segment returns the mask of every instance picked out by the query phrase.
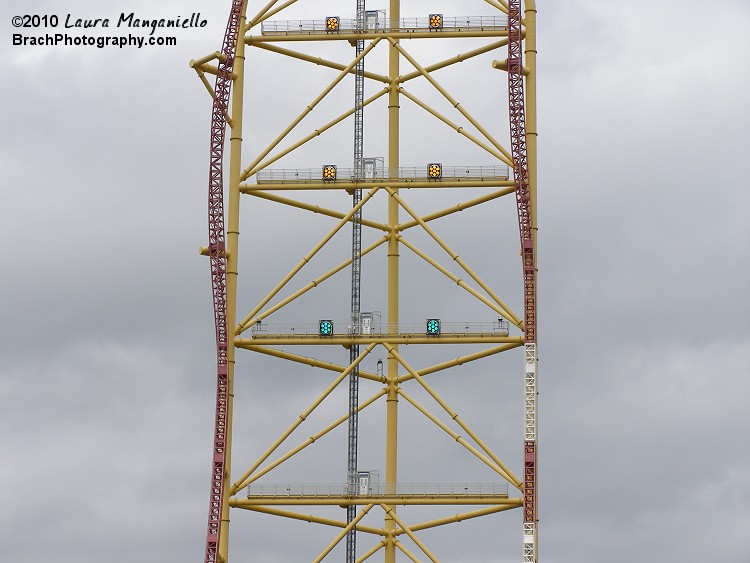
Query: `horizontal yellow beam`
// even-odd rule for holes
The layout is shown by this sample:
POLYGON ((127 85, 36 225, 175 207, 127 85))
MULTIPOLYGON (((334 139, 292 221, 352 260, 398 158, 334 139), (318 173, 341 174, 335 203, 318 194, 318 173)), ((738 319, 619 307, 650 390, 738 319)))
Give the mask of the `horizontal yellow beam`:
POLYGON ((388 336, 375 336, 355 335, 325 337, 312 335, 308 336, 277 335, 257 336, 253 338, 236 338, 234 342, 236 347, 243 348, 259 345, 339 345, 348 347, 357 344, 389 344, 393 345, 400 344, 477 344, 502 343, 523 344, 524 336, 468 335, 460 335, 450 336, 442 334, 438 336, 414 335, 388 336))
POLYGON ((415 506, 452 505, 498 505, 515 507, 522 505, 522 499, 498 495, 468 496, 446 496, 420 497, 402 495, 382 497, 369 496, 357 497, 317 497, 313 496, 293 497, 263 497, 237 498, 232 500, 232 505, 238 508, 247 508, 260 505, 279 506, 333 506, 368 505, 372 503, 380 503, 390 505, 411 505, 415 506))
POLYGON ((197 59, 192 59, 189 63, 189 68, 194 68, 214 60, 218 60, 222 62, 226 62, 227 58, 224 54, 218 51, 214 52, 197 59))
MULTIPOLYGON (((199 249, 199 255, 204 256, 210 256, 210 252, 209 247, 205 246, 200 246, 199 249)), ((229 257, 230 254, 228 250, 226 250, 220 255, 227 257, 229 257)))
POLYGON ((260 43, 267 43, 297 41, 305 42, 310 41, 331 41, 344 40, 348 41, 371 40, 382 38, 397 40, 402 39, 422 39, 453 38, 506 37, 508 34, 507 30, 499 30, 444 31, 438 33, 430 30, 419 31, 385 32, 342 33, 305 34, 271 35, 251 35, 245 36, 245 43, 249 45, 260 43))
MULTIPOLYGON (((492 68, 503 71, 508 72, 508 64, 507 59, 503 60, 494 60, 492 63, 492 68)), ((522 74, 527 77, 530 73, 530 70, 524 66, 522 68, 522 74)))
POLYGON ((291 183, 293 182, 253 184, 240 184, 240 192, 247 194, 256 191, 313 190, 336 190, 340 189, 348 191, 355 189, 367 189, 371 187, 386 187, 409 189, 415 189, 426 188, 430 189, 443 188, 493 188, 514 186, 514 180, 488 180, 482 181, 463 179, 443 179, 439 181, 411 180, 395 180, 384 179, 380 180, 364 180, 360 182, 345 182, 341 181, 329 182, 291 183))
MULTIPOLYGON (((189 65, 190 67, 215 76, 218 76, 219 72, 218 66, 207 63, 199 64, 194 64, 193 65, 194 61, 190 61, 189 65)), ((230 75, 232 79, 236 79, 237 75, 234 71, 230 75)))

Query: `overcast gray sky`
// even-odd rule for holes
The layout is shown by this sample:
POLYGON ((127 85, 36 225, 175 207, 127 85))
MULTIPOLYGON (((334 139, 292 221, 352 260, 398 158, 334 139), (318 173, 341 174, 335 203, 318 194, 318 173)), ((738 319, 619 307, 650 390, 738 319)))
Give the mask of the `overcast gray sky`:
MULTIPOLYGON (((750 270, 750 111, 750 5, 740 0, 708 4, 694 0, 614 2, 538 0, 539 88, 540 562, 750 562, 750 409, 750 310, 747 289, 750 270)), ((206 240, 206 190, 210 99, 186 62, 220 47, 230 3, 65 0, 58 2, 5 0, 0 8, 0 101, 0 228, 4 243, 0 298, 0 537, 3 560, 38 562, 199 561, 205 537, 215 385, 209 263, 196 252, 206 240), (62 18, 116 18, 122 11, 143 18, 189 17, 195 11, 208 22, 204 28, 177 30, 177 46, 140 48, 12 46, 13 16, 55 14, 62 18)), ((246 111, 260 131, 248 146, 276 133, 332 76, 299 63, 300 76, 259 56, 256 75, 269 79, 274 101, 259 100, 246 111), (299 82, 313 86, 300 99, 299 82)), ((272 529, 268 518, 236 515, 232 531, 240 560, 270 562, 309 560, 325 545, 307 523, 272 529)), ((469 552, 429 534, 443 561, 520 561, 519 511, 478 524, 467 523, 469 552)), ((296 215, 264 215, 243 199, 248 211, 243 233, 250 240, 274 234, 295 257, 328 229, 330 222, 296 215), (298 236, 294 225, 310 226, 311 236, 298 236)), ((248 399, 240 424, 259 424, 275 435, 287 422, 275 419, 274 399, 297 414, 305 406, 304 377, 289 373, 290 383, 267 386, 262 399, 248 399)), ((505 139, 505 118, 491 122, 497 101, 467 64, 454 88, 505 139)), ((487 237, 507 232, 489 219, 446 227, 456 245, 478 255, 497 244, 487 237)), ((440 8, 447 16, 492 14, 482 1, 433 3, 403 0, 402 16, 421 16, 440 8)), ((498 429, 507 420, 485 420, 471 408, 486 392, 435 379, 481 425, 498 429)), ((349 129, 304 154, 306 168, 335 153, 346 164, 349 129)), ((246 262, 244 278, 264 287, 293 264, 285 256, 254 271, 246 262)), ((432 139, 403 146, 402 166, 420 166, 443 145, 432 139)), ((510 429, 520 428, 521 386, 497 386, 499 408, 520 413, 510 429)), ((376 147, 384 119, 383 104, 367 115, 368 147, 376 147)), ((323 7, 301 0, 291 18, 320 18, 323 7)), ((443 161, 453 164, 483 164, 457 145, 443 161)), ((513 463, 518 472, 522 436, 497 430, 497 441, 519 444, 513 463)), ((264 441, 251 436, 236 457, 246 461, 264 441)), ((324 7, 353 14, 355 4, 330 1, 324 7)), ((405 46, 433 61, 442 56, 406 41, 405 46)), ((300 131, 324 122, 325 109, 300 131)), ((490 74, 488 85, 503 85, 501 73, 490 74)), ((367 279, 374 286, 380 274, 373 268, 367 279)))

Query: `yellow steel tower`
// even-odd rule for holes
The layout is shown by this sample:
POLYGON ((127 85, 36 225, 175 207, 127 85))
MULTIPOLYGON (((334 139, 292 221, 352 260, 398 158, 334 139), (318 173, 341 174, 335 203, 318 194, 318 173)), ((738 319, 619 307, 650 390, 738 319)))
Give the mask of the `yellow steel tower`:
MULTIPOLYGON (((440 528, 469 558, 477 539, 466 540, 454 523, 486 516, 498 527, 518 526, 516 546, 492 545, 498 556, 520 555, 525 563, 537 562, 536 139, 536 1, 441 2, 430 13, 402 14, 400 0, 390 0, 387 9, 363 11, 364 2, 267 1, 233 0, 222 50, 189 62, 213 98, 209 184, 209 244, 200 251, 210 257, 217 340, 216 420, 205 562, 230 560, 235 539, 258 534, 238 517, 245 511, 275 519, 277 527, 295 519, 315 524, 325 535, 309 534, 309 560, 342 559, 346 542, 346 560, 439 561, 441 545, 432 531, 440 528), (295 87, 270 94, 262 60, 277 56, 279 74, 295 87), (351 155, 351 119, 360 108, 371 122, 365 144, 358 115, 354 168, 346 166, 351 155), (350 309, 348 271, 362 260, 362 287, 355 286, 363 304, 350 309), (496 396, 495 381, 509 382, 518 395, 515 410, 496 396), (335 447, 353 413, 370 424, 335 447), (293 96, 301 96, 300 113, 269 135, 279 116, 286 115, 293 96), (362 229, 361 251, 352 255, 346 232, 351 223, 362 229), (293 62, 326 78, 321 86, 305 71, 296 82, 287 66, 293 62), (226 218, 224 202, 224 144, 229 130, 229 149, 226 218), (501 430, 518 430, 514 449, 508 450, 501 430), (352 104, 350 85, 364 76, 365 89, 358 82, 358 104, 352 104), (346 390, 351 373, 361 385, 354 395, 346 390), (307 123, 332 108, 338 108, 328 120, 307 123), (240 200, 247 221, 240 244, 240 200), (285 224, 284 234, 268 232, 266 226, 285 224), (315 234, 320 221, 330 222, 323 233, 315 234), (358 480, 352 482, 352 446, 358 480), (468 412, 458 414, 456 403, 468 405, 468 412), (294 257, 300 242, 308 247, 294 257)), ((262 556, 247 548, 233 556, 260 563, 262 556)), ((277 556, 297 560, 279 544, 277 556)))

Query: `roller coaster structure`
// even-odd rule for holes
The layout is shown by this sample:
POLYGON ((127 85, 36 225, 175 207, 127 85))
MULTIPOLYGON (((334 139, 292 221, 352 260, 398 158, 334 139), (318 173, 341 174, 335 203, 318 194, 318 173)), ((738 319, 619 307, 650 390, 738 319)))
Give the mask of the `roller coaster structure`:
MULTIPOLYGON (((493 10, 494 16, 450 17, 435 13, 402 19, 400 0, 390 0, 387 19, 377 14, 362 23, 360 1, 356 21, 324 14, 316 20, 272 21, 297 0, 271 0, 247 21, 248 0, 233 0, 221 50, 189 62, 213 99, 210 142, 208 245, 200 251, 210 259, 217 349, 217 387, 209 511, 204 562, 228 562, 230 510, 244 510, 319 524, 340 530, 312 561, 323 561, 347 536, 347 552, 354 549, 354 534, 365 534, 376 541, 356 561, 363 561, 382 551, 386 563, 395 563, 397 555, 416 562, 415 549, 432 561, 440 560, 417 532, 522 507, 522 562, 538 561, 537 469, 536 182, 536 0, 512 0, 483 0, 493 10), (385 402, 385 481, 383 486, 365 471, 358 490, 352 490, 351 462, 344 485, 267 484, 262 478, 350 419, 353 409, 273 462, 268 459, 352 374, 359 380, 380 385, 378 393, 357 405, 355 415, 376 403, 385 402), (306 365, 337 374, 331 383, 250 466, 234 474, 231 464, 236 351, 246 350, 285 361, 285 366, 306 365), (523 350, 523 420, 522 479, 517 476, 429 382, 427 376, 518 348, 523 350), (365 169, 360 145, 354 173, 324 162, 316 168, 275 170, 269 167, 355 114, 356 106, 276 153, 272 152, 344 79, 358 74, 385 87, 363 101, 362 109, 383 98, 387 101, 387 167, 365 169), (335 226, 248 312, 238 310, 238 272, 240 205, 241 194, 333 218, 335 226), (334 80, 248 165, 242 159, 246 48, 258 48, 339 72, 334 80), (518 315, 438 233, 429 223, 467 209, 514 196, 520 236, 522 315, 518 315), (502 480, 500 484, 404 484, 398 480, 399 402, 412 407, 502 480), (386 323, 379 323, 372 313, 355 312, 343 331, 332 318, 283 326, 273 322, 278 313, 381 246, 386 249, 386 323), (432 316, 421 327, 399 321, 399 252, 405 248, 450 280, 494 316, 493 323, 451 323, 432 316), (510 151, 433 77, 433 72, 506 47, 508 54, 490 65, 507 76, 510 151), (493 165, 448 167, 436 161, 414 168, 400 167, 401 102, 407 100, 458 133, 470 144, 493 157, 493 165), (278 293, 289 288, 294 277, 350 222, 383 235, 356 255, 275 303, 278 293), (424 66, 402 44, 403 40, 469 39, 493 40, 468 52, 424 66), (484 190, 483 195, 422 216, 407 200, 403 191, 446 190, 484 190), (359 46, 355 58, 346 64, 277 46, 286 42, 317 43, 340 41, 359 46), (418 347, 482 346, 482 350, 417 369, 403 348, 408 344, 418 347), (404 86, 412 79, 425 79, 477 132, 446 117, 404 86), (273 193, 329 193, 342 190, 355 195, 353 208, 338 210, 273 193), (426 234, 471 279, 467 282, 404 236, 412 228, 426 234), (468 511, 412 524, 397 512, 397 507, 473 506, 468 511), (323 354, 341 345, 349 351, 343 364, 291 352, 298 346, 312 346, 323 354), (387 50, 388 74, 363 70, 362 62, 379 44, 387 50), (348 513, 346 520, 288 510, 284 506, 343 507, 348 513), (385 197, 387 221, 365 218, 362 213, 379 197, 385 197), (450 420, 446 423, 423 405, 408 385, 429 396, 450 420), (376 349, 387 355, 385 370, 373 372, 362 368, 376 349), (226 222, 224 200, 224 154, 227 126, 230 130, 226 222), (369 525, 376 513, 382 513, 383 526, 369 525), (414 70, 402 75, 400 62, 407 61, 414 70), (212 87, 206 74, 217 77, 212 87)), ((476 400, 492 409, 481 391, 476 400)))

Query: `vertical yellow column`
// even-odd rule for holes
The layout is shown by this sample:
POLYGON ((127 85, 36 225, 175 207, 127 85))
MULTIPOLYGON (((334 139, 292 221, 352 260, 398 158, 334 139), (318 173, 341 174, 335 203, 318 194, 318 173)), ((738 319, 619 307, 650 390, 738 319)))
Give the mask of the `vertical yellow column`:
MULTIPOLYGON (((386 405, 386 494, 396 494, 397 475, 398 398, 397 393, 398 361, 389 354, 387 364, 388 391, 386 405)), ((391 197, 388 206, 388 224, 391 230, 389 235, 387 264, 388 272, 388 314, 389 332, 396 333, 399 319, 399 255, 397 226, 399 222, 399 210, 397 201, 391 197)), ((399 75, 399 53, 392 44, 389 49, 389 75, 391 89, 389 93, 388 114, 389 137, 388 144, 389 177, 397 177, 400 164, 399 155, 399 95, 397 82, 399 75)), ((396 523, 388 512, 385 518, 385 529, 390 534, 385 549, 385 563, 396 563, 395 535, 396 523)), ((398 27, 400 16, 400 0, 390 0, 390 12, 391 28, 398 27)))
POLYGON ((228 337, 228 388, 224 487, 219 552, 219 561, 228 561, 229 524, 229 500, 231 485, 231 460, 235 359, 234 333, 236 321, 237 283, 238 271, 237 267, 239 223, 241 157, 243 106, 244 67, 245 57, 244 28, 246 24, 246 12, 247 2, 243 2, 235 54, 234 71, 237 77, 234 81, 231 103, 230 155, 227 216, 227 240, 226 305, 227 309, 226 313, 228 337))

